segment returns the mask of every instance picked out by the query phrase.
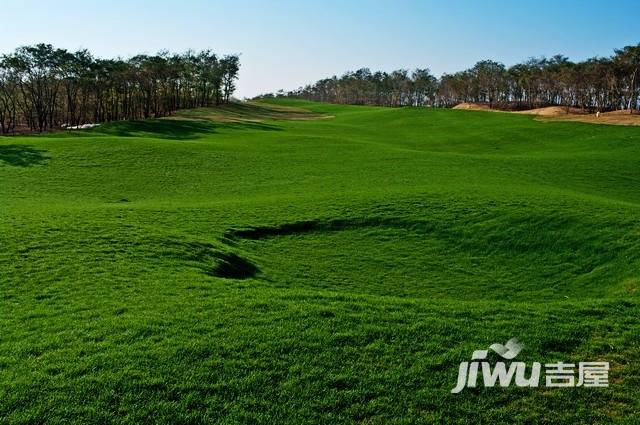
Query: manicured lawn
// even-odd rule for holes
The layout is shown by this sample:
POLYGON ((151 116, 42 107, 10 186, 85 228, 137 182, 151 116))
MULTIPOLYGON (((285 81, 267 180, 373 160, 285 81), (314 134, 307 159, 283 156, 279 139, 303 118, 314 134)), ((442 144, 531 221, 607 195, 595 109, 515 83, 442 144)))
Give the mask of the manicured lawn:
POLYGON ((0 138, 0 419, 8 423, 373 423, 386 424, 433 423, 638 423, 640 400, 640 128, 540 121, 514 114, 416 108, 388 109, 280 100, 276 102, 185 112, 171 119, 109 124, 87 132, 0 138), (452 395, 460 362, 470 360, 473 351, 517 336, 526 346, 517 359, 527 362, 610 361, 609 388, 475 388, 452 395))

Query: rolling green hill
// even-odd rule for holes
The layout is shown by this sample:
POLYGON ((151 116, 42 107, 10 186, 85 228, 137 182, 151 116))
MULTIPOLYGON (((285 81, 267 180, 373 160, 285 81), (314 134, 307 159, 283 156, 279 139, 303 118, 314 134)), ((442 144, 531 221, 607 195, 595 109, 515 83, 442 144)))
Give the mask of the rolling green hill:
POLYGON ((420 108, 373 108, 281 100, 183 112, 169 119, 114 123, 83 132, 0 138, 0 417, 6 423, 163 423, 489 423, 636 423, 640 407, 640 128, 540 121, 524 115, 420 108), (610 361, 609 388, 475 388, 452 395, 460 362, 470 360, 473 351, 517 336, 526 346, 518 358, 526 362, 610 361))

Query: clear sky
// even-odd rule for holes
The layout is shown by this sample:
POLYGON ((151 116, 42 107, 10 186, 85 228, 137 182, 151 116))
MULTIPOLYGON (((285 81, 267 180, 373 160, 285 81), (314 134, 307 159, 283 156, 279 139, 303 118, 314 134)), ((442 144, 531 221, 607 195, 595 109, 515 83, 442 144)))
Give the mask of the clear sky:
POLYGON ((210 48, 218 53, 240 53, 242 67, 236 96, 243 97, 280 89, 293 89, 318 79, 362 67, 391 71, 398 68, 428 67, 437 75, 464 69, 483 59, 494 59, 510 65, 532 56, 563 54, 574 60, 610 55, 614 48, 640 43, 640 0, 534 0, 378 0, 374 1, 354 0, 209 0, 110 0, 0 1, 0 52, 5 53, 21 45, 45 42, 69 49, 87 48, 100 57, 127 56, 138 53, 153 53, 162 49, 173 51, 210 48))

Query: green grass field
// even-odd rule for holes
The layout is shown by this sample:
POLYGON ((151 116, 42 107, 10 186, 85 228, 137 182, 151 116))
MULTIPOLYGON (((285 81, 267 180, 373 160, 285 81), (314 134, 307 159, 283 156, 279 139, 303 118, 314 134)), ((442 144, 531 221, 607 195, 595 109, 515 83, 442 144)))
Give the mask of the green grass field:
POLYGON ((640 128, 540 121, 514 114, 411 108, 395 109, 330 105, 280 99, 277 107, 266 103, 184 112, 172 119, 108 124, 87 132, 0 138, 0 420, 4 423, 225 423, 292 424, 533 423, 636 424, 640 407, 640 128), (461 361, 469 361, 472 351, 516 336, 526 345, 518 360, 548 362, 610 361, 609 388, 475 388, 451 395, 461 361))

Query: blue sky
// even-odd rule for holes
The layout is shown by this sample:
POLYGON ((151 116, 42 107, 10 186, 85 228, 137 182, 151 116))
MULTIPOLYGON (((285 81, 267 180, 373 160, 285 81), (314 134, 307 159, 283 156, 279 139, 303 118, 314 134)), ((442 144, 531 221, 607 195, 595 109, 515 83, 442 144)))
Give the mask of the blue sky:
POLYGON ((478 60, 490 58, 510 65, 529 57, 562 53, 574 60, 610 55, 614 48, 640 43, 640 0, 618 0, 613 4, 605 0, 511 0, 423 0, 329 1, 239 0, 128 1, 60 0, 54 2, 27 0, 18 1, 0 0, 0 52, 5 53, 21 45, 43 42, 70 49, 87 48, 98 56, 127 56, 141 52, 152 53, 162 49, 177 51, 210 48, 219 53, 240 53, 242 66, 237 94, 241 97, 279 89, 292 89, 317 79, 366 66, 372 69, 391 70, 401 68, 429 67, 436 75, 468 68, 478 60))

